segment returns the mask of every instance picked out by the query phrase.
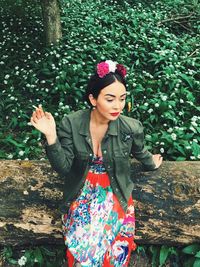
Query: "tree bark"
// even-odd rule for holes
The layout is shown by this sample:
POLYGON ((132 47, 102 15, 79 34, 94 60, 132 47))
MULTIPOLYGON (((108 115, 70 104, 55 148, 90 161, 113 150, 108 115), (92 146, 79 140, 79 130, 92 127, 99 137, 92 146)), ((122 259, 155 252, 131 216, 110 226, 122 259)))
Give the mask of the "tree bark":
POLYGON ((60 17, 60 12, 58 0, 41 0, 42 11, 43 17, 44 31, 45 35, 45 39, 46 45, 54 44, 62 38, 61 22, 60 17))
MULTIPOLYGON (((200 242, 200 226, 199 222, 200 214, 200 165, 198 161, 195 162, 164 162, 158 170, 150 172, 143 172, 140 164, 136 162, 132 162, 132 178, 135 185, 133 192, 133 197, 135 201, 136 213, 136 243, 141 244, 153 244, 182 245, 191 243, 200 242)), ((61 180, 51 168, 47 161, 27 161, 1 160, 0 166, 0 245, 17 245, 21 246, 33 244, 39 245, 44 244, 63 244, 61 229, 61 222, 59 210, 59 206, 62 201, 62 190, 63 184, 61 180)))

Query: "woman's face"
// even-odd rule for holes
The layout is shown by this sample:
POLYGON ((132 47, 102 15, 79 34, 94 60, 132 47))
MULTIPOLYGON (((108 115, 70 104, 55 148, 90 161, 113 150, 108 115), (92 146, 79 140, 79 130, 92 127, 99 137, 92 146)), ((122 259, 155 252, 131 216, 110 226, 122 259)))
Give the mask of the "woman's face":
POLYGON ((108 86, 102 89, 99 94, 97 99, 91 98, 93 99, 89 98, 93 106, 97 106, 96 107, 95 111, 103 118, 101 119, 112 120, 116 120, 119 116, 125 105, 126 93, 126 89, 124 85, 118 81, 115 81, 115 82, 108 86))

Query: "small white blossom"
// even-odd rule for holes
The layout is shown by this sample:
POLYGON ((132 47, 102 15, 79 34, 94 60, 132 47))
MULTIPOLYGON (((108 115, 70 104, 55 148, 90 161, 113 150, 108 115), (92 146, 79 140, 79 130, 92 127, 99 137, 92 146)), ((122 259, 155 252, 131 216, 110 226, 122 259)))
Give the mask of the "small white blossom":
POLYGON ((24 256, 22 256, 18 261, 19 266, 24 266, 26 264, 27 260, 28 259, 24 256))
POLYGON ((166 101, 167 100, 167 96, 163 95, 161 97, 162 101, 166 101))
POLYGON ((180 99, 180 103, 184 103, 184 100, 182 99, 180 99))
POLYGON ((192 160, 195 160, 195 156, 190 156, 191 161, 192 160))
POLYGON ((192 121, 191 124, 196 127, 198 126, 196 122, 194 121, 192 121))
POLYGON ((176 140, 177 136, 175 133, 172 133, 171 136, 172 140, 176 140))
POLYGON ((148 113, 152 113, 153 111, 153 109, 151 107, 148 111, 148 113))
POLYGON ((196 133, 196 131, 194 127, 190 126, 189 129, 194 132, 196 133))
POLYGON ((159 104, 157 103, 156 102, 155 107, 159 107, 159 104))
POLYGON ((10 153, 7 157, 8 159, 12 159, 13 157, 12 153, 11 155, 10 153))
POLYGON ((197 139, 193 139, 193 143, 194 142, 198 143, 198 140, 197 139))
POLYGON ((144 104, 144 106, 148 106, 149 105, 146 101, 144 104))
POLYGON ((24 154, 24 151, 20 150, 18 154, 21 156, 25 155, 24 154))
POLYGON ((160 148, 160 152, 163 153, 164 153, 164 148, 160 148))
POLYGON ((173 128, 170 128, 166 131, 170 133, 173 131, 173 128))
POLYGON ((9 79, 10 75, 8 73, 6 76, 5 74, 5 79, 9 79))

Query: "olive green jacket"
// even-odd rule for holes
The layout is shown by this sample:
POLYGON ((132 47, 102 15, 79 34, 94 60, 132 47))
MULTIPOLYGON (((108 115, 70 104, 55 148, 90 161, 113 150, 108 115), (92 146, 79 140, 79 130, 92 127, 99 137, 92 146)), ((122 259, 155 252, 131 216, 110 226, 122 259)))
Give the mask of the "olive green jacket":
MULTIPOLYGON (((65 205, 69 205, 77 196, 84 183, 90 164, 93 154, 92 142, 89 127, 91 110, 87 109, 78 111, 64 117, 58 130, 58 137, 55 144, 49 145, 46 146, 46 150, 47 156, 54 170, 58 172, 61 176, 65 177, 64 194, 64 201, 65 205)), ((152 155, 144 146, 144 140, 143 127, 140 121, 126 116, 121 115, 114 121, 110 121, 109 124, 108 129, 102 141, 101 146, 105 167, 110 179, 111 184, 113 191, 117 196, 125 211, 127 207, 127 202, 133 190, 133 184, 130 178, 130 156, 134 157, 142 163, 147 171, 155 169, 155 165, 152 159, 152 155)))

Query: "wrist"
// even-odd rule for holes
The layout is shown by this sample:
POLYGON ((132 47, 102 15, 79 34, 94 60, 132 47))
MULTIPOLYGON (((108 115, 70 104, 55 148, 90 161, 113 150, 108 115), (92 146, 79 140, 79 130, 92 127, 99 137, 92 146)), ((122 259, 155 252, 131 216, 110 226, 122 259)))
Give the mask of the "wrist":
POLYGON ((46 135, 45 135, 48 145, 52 145, 52 144, 56 143, 57 135, 55 132, 54 134, 46 135))

